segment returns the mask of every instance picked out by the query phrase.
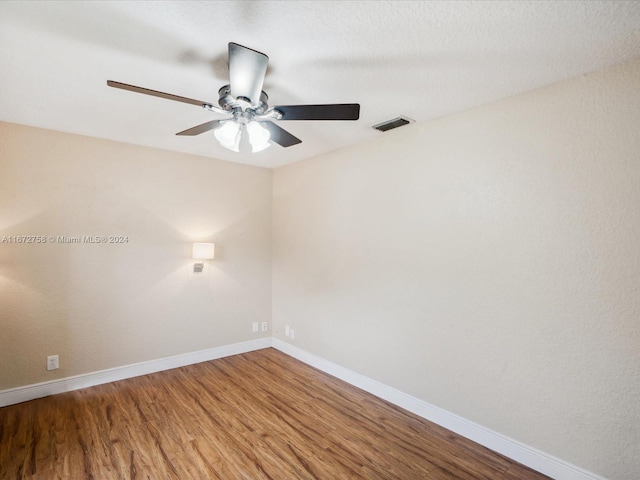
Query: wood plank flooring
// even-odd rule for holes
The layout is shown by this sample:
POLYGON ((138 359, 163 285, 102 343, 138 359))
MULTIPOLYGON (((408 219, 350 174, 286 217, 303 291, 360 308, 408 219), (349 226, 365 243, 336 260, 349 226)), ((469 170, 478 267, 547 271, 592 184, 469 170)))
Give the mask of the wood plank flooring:
POLYGON ((274 349, 267 349, 58 395, 0 409, 0 479, 163 479, 282 480, 295 479, 448 480, 452 479, 533 480, 548 478, 489 450, 306 365, 274 349))

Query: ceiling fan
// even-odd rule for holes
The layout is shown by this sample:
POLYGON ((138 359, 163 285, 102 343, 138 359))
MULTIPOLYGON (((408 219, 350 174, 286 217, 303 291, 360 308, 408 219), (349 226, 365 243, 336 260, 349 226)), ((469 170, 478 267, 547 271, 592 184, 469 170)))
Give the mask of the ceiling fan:
POLYGON ((303 120, 358 120, 360 105, 355 103, 345 104, 291 105, 268 107, 268 95, 262 89, 268 62, 268 55, 235 43, 228 43, 230 83, 219 89, 218 107, 211 103, 109 80, 107 82, 108 86, 199 106, 212 112, 232 116, 226 119, 213 120, 175 134, 182 136, 193 136, 212 130, 222 146, 236 152, 256 152, 266 149, 270 144, 270 140, 284 147, 288 147, 301 143, 299 139, 272 121, 303 120))

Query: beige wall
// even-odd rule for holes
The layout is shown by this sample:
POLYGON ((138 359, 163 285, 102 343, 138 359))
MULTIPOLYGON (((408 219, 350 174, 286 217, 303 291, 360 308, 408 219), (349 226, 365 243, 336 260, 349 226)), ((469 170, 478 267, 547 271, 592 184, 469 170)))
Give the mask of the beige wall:
POLYGON ((640 62, 634 62, 425 124, 417 124, 384 134, 374 141, 279 169, 274 172, 273 316, 275 336, 284 340, 284 325, 296 329, 294 345, 581 467, 613 479, 639 478, 640 458, 640 62))
POLYGON ((127 235, 128 244, 0 244, 0 390, 259 338, 265 334, 251 334, 251 322, 271 320, 271 171, 214 160, 10 124, 0 123, 0 238, 13 235, 73 236, 80 235, 127 235), (193 241, 215 241, 217 258, 200 274, 194 274, 190 248, 193 241), (50 372, 45 371, 46 355, 60 354, 61 369, 50 372))

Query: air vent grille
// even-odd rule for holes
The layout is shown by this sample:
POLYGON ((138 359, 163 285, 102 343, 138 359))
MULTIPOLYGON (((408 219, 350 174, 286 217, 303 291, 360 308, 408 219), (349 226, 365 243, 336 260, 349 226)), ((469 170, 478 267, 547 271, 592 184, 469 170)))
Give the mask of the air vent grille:
POLYGON ((378 124, 371 127, 379 131, 385 132, 408 124, 413 122, 413 121, 405 117, 400 116, 395 118, 378 124))

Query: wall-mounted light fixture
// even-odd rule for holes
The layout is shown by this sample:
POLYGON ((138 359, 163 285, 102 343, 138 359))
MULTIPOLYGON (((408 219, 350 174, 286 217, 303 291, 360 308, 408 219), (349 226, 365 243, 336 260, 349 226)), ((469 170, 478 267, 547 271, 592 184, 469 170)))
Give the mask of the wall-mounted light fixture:
POLYGON ((194 264, 194 272, 202 272, 203 270, 204 264, 203 260, 209 260, 214 258, 215 247, 213 243, 193 243, 192 254, 192 258, 201 261, 194 264))

